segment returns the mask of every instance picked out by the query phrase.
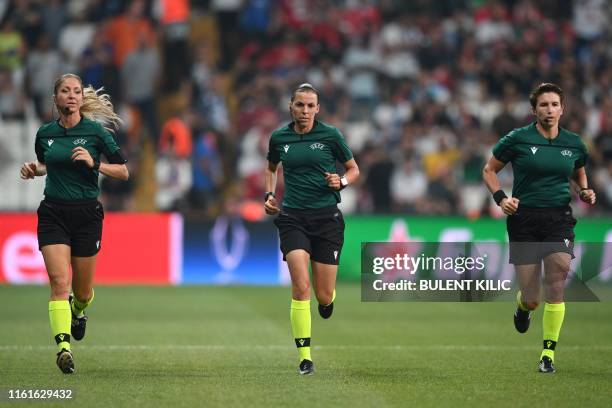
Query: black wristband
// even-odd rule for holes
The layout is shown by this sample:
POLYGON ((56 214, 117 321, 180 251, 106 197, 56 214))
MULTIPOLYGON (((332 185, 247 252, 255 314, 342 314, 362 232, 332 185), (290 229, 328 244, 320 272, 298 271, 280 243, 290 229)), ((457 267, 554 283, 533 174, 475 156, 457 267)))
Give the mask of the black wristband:
POLYGON ((96 171, 99 171, 100 166, 100 162, 101 161, 93 159, 95 160, 94 161, 92 169, 96 171))
POLYGON ((264 199, 264 203, 267 202, 267 201, 270 196, 275 197, 274 193, 269 191, 265 193, 264 199))
POLYGON ((588 187, 584 187, 586 188, 580 188, 579 192, 585 191, 586 190, 590 190, 590 188, 588 187))
POLYGON ((493 193, 493 198, 497 205, 499 206, 501 205, 501 201, 505 198, 507 198, 507 196, 503 190, 500 189, 493 193))

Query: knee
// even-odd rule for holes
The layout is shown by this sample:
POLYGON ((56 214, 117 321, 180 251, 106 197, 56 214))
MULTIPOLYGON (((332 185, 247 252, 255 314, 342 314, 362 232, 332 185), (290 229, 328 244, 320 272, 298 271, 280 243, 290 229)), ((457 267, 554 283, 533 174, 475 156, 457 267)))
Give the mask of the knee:
POLYGON ((70 291, 70 281, 68 276, 54 276, 49 278, 52 298, 61 299, 67 299, 69 295, 70 291))
POLYGON ((561 275, 564 277, 569 273, 571 264, 571 259, 570 255, 564 253, 562 254, 553 254, 545 259, 545 276, 552 275, 556 277, 560 277, 557 275, 561 275))
POLYGON ((554 267, 555 271, 559 274, 560 274, 562 279, 565 280, 570 271, 570 263, 559 261, 560 262, 555 262, 554 267))
POLYGON ((325 305, 329 305, 333 300, 333 289, 330 290, 326 289, 319 289, 316 293, 317 300, 319 304, 325 305))
POLYGON ((301 300, 301 301, 310 299, 310 283, 307 281, 302 281, 300 282, 293 282, 292 287, 292 293, 293 299, 297 300, 301 300))
POLYGON ((84 289, 81 288, 77 289, 78 288, 74 288, 73 292, 76 299, 81 302, 86 302, 92 298, 93 292, 92 288, 88 288, 84 289))
POLYGON ((524 307, 531 311, 536 309, 538 307, 539 303, 538 301, 523 301, 522 303, 524 307))

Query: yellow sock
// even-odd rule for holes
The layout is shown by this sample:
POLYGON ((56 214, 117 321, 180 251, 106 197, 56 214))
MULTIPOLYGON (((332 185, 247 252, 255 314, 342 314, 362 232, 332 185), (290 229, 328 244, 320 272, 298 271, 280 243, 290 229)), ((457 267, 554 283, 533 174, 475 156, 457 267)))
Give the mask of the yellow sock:
POLYGON ((544 348, 540 357, 549 356, 554 362, 554 353, 564 318, 565 310, 565 303, 552 304, 550 303, 545 303, 543 318, 543 346, 544 348))
POLYGON ((71 318, 71 310, 68 300, 60 300, 58 301, 49 301, 49 315, 51 330, 56 342, 58 346, 58 352, 63 348, 70 350, 71 318))
POLYGON ((528 311, 529 309, 524 306, 521 300, 521 291, 519 291, 518 290, 516 300, 517 298, 517 304, 518 308, 524 311, 528 311))
POLYGON ((305 359, 312 360, 310 351, 311 327, 310 300, 302 301, 292 299, 290 311, 290 317, 293 337, 295 338, 295 342, 298 349, 300 361, 305 359))
POLYGON ((79 317, 84 314, 84 310, 92 303, 95 296, 95 292, 92 288, 92 295, 90 299, 85 302, 80 302, 73 294, 73 301, 71 306, 72 310, 72 311, 75 315, 75 316, 79 317))
POLYGON ((328 306, 332 303, 333 303, 336 297, 336 290, 334 289, 333 291, 332 298, 331 302, 328 304, 323 306, 328 306))

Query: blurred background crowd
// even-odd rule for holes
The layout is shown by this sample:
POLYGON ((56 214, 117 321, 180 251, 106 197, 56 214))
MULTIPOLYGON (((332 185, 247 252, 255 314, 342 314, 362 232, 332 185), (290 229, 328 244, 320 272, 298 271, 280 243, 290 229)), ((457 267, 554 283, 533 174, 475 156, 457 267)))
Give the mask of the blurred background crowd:
MULTIPOLYGON (((599 214, 612 212, 612 7, 607 0, 437 0, 208 0, 0 0, 0 115, 3 123, 41 123, 55 118, 51 97, 54 80, 62 73, 75 72, 95 88, 104 87, 125 122, 115 135, 128 157, 132 177, 129 182, 102 179, 102 197, 108 210, 177 210, 194 216, 213 217, 222 212, 238 212, 251 221, 263 218, 264 170, 270 132, 289 121, 288 104, 293 87, 308 81, 320 90, 320 119, 341 129, 355 155, 362 174, 361 181, 343 192, 342 209, 348 213, 391 213, 466 216, 472 218, 501 215, 481 181, 481 170, 496 141, 512 129, 532 122, 527 93, 540 82, 560 83, 567 96, 562 126, 581 135, 591 152, 588 174, 600 200, 593 209, 576 203, 577 213, 599 214)), ((500 173, 508 195, 511 190, 511 168, 500 173)), ((34 158, 33 144, 27 158, 16 158, 15 183, 20 161, 34 158)))

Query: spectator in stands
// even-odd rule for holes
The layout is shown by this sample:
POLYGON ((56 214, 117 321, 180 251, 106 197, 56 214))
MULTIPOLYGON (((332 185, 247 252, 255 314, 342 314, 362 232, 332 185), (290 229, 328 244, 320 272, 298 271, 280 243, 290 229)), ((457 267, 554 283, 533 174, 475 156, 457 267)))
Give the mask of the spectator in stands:
POLYGON ((185 112, 180 116, 171 117, 163 126, 159 143, 159 154, 155 166, 157 185, 156 203, 158 209, 166 211, 175 210, 186 210, 187 196, 192 187, 193 177, 191 160, 192 152, 192 132, 190 126, 190 113, 185 112))
POLYGON ((118 67, 122 66, 126 57, 139 46, 139 42, 144 37, 150 45, 156 41, 156 36, 150 21, 145 16, 145 12, 146 4, 144 0, 132 0, 129 4, 127 10, 119 16, 112 18, 108 23, 105 29, 105 39, 108 44, 112 44, 113 48, 113 62, 118 67))
POLYGON ((51 47, 48 36, 41 36, 38 41, 36 48, 28 53, 27 62, 27 81, 29 85, 29 92, 33 99, 35 108, 39 119, 44 122, 50 121, 52 118, 53 99, 48 96, 49 89, 52 89, 56 78, 69 67, 64 67, 62 59, 56 49, 51 47))
POLYGON ((20 88, 14 85, 11 74, 7 69, 0 69, 0 118, 3 120, 23 120, 25 117, 25 97, 20 88))
POLYGON ((84 11, 73 15, 69 23, 62 28, 59 34, 59 48, 63 56, 67 58, 70 64, 78 64, 86 49, 90 47, 96 31, 95 25, 86 19, 86 15, 84 11))
POLYGON ((127 55, 120 70, 123 93, 124 100, 136 108, 139 112, 146 127, 147 134, 154 141, 158 140, 158 128, 156 100, 156 93, 161 72, 161 64, 157 50, 144 33, 140 32, 138 35, 138 46, 127 55))
POLYGON ((24 64, 24 57, 26 53, 26 46, 23 37, 14 27, 13 21, 7 17, 2 23, 0 33, 0 69, 9 70, 13 77, 12 79, 17 87, 22 85, 23 75, 22 69, 24 64))
POLYGON ((193 158, 193 181, 191 193, 191 205, 193 209, 205 212, 208 206, 216 201, 223 182, 224 174, 223 164, 218 149, 218 133, 211 131, 201 131, 195 143, 193 158))

